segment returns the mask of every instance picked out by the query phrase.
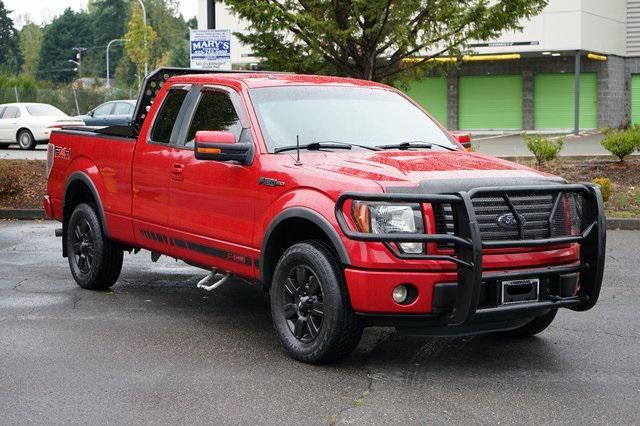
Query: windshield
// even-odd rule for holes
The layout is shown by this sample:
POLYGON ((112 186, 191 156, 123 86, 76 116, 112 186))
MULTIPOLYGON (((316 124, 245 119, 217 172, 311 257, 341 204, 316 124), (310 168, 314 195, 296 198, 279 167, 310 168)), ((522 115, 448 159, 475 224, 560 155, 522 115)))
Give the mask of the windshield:
POLYGON ((401 144, 408 142, 421 142, 456 150, 456 146, 434 121, 416 106, 399 94, 392 91, 372 88, 341 87, 296 86, 292 87, 273 87, 252 89, 250 93, 265 140, 270 153, 278 148, 296 146, 296 137, 300 136, 300 145, 327 141, 362 145, 370 147, 401 144))
POLYGON ((42 104, 44 105, 31 105, 25 106, 30 115, 35 116, 66 116, 66 114, 60 110, 50 105, 42 104))

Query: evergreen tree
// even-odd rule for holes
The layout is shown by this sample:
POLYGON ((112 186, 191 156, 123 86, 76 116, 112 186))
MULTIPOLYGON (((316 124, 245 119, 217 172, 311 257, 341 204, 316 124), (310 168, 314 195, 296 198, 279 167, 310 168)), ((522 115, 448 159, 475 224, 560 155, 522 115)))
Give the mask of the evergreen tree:
POLYGON ((17 73, 20 68, 22 61, 20 49, 18 33, 14 25, 13 21, 9 16, 10 11, 6 9, 2 0, 0 0, 0 71, 5 72, 17 73))
POLYGON ((460 56, 465 52, 467 44, 473 40, 484 40, 497 37, 505 30, 520 29, 520 21, 540 13, 548 0, 335 0, 223 0, 237 15, 249 22, 249 32, 236 34, 242 42, 252 46, 255 55, 264 59, 268 68, 295 71, 333 73, 382 82, 396 80, 418 68, 424 71, 436 66, 434 59, 440 56, 460 56))
MULTIPOLYGON (((92 0, 88 7, 91 19, 94 35, 94 43, 95 47, 89 52, 94 69, 92 70, 95 75, 101 77, 106 77, 106 49, 107 45, 111 40, 124 38, 129 11, 129 3, 122 0, 92 0)), ((118 63, 124 55, 123 43, 113 43, 110 52, 110 75, 114 76, 116 67, 118 63)))
MULTIPOLYGON (((78 77, 83 70, 73 71, 75 65, 68 60, 77 60, 76 55, 73 49, 79 47, 90 48, 94 46, 93 39, 92 22, 89 14, 85 12, 75 12, 68 7, 62 15, 55 18, 44 30, 42 45, 40 52, 37 70, 37 78, 58 82, 68 82, 78 77)), ((85 54, 82 61, 87 71, 91 70, 90 56, 85 54)))

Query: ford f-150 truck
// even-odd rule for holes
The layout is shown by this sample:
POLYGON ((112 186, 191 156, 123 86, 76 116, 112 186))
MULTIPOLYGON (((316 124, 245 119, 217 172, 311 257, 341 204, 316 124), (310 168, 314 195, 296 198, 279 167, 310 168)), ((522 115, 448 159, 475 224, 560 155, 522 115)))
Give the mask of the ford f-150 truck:
POLYGON ((152 251, 152 260, 164 254, 209 271, 197 286, 211 291, 233 276, 260 284, 269 291, 273 324, 286 351, 297 360, 313 363, 335 361, 354 350, 366 325, 394 326, 399 332, 417 335, 442 336, 494 333, 512 336, 532 336, 550 325, 560 307, 580 312, 595 306, 603 277, 606 232, 602 198, 596 185, 571 183, 527 167, 464 150, 460 142, 403 93, 382 84, 343 78, 276 73, 207 72, 178 69, 160 69, 146 78, 130 126, 60 129, 52 134, 48 155, 48 191, 43 203, 48 215, 61 222, 62 252, 79 287, 101 291, 115 284, 122 268, 123 252, 152 251))

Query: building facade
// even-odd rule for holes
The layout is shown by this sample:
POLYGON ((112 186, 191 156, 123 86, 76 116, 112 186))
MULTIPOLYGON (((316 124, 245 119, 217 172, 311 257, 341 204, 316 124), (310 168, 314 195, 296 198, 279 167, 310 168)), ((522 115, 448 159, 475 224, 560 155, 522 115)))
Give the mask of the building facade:
MULTIPOLYGON (((473 54, 464 62, 448 67, 446 75, 430 75, 409 85, 408 93, 451 129, 505 131, 536 130, 566 131, 618 126, 628 118, 640 124, 640 0, 552 0, 541 14, 524 23, 522 32, 505 32, 499 39, 473 43, 473 54)), ((213 0, 199 0, 199 27, 230 28, 239 32, 246 30, 246 25, 228 12, 225 6, 213 0)), ((258 58, 252 57, 250 49, 234 40, 232 57, 235 67, 245 68, 258 63, 258 58)))

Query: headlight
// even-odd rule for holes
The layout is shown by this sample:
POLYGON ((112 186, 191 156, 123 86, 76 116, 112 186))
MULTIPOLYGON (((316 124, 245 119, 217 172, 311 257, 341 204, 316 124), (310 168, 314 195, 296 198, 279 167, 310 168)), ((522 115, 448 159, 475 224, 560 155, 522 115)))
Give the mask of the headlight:
MULTIPOLYGON (((383 234, 403 233, 420 234, 424 233, 424 227, 421 209, 419 205, 405 205, 374 203, 367 203, 359 201, 354 201, 352 207, 352 215, 355 223, 359 231, 364 233, 383 234)), ((405 253, 414 254, 424 253, 424 244, 419 242, 410 242, 408 243, 398 243, 399 248, 405 253)))

